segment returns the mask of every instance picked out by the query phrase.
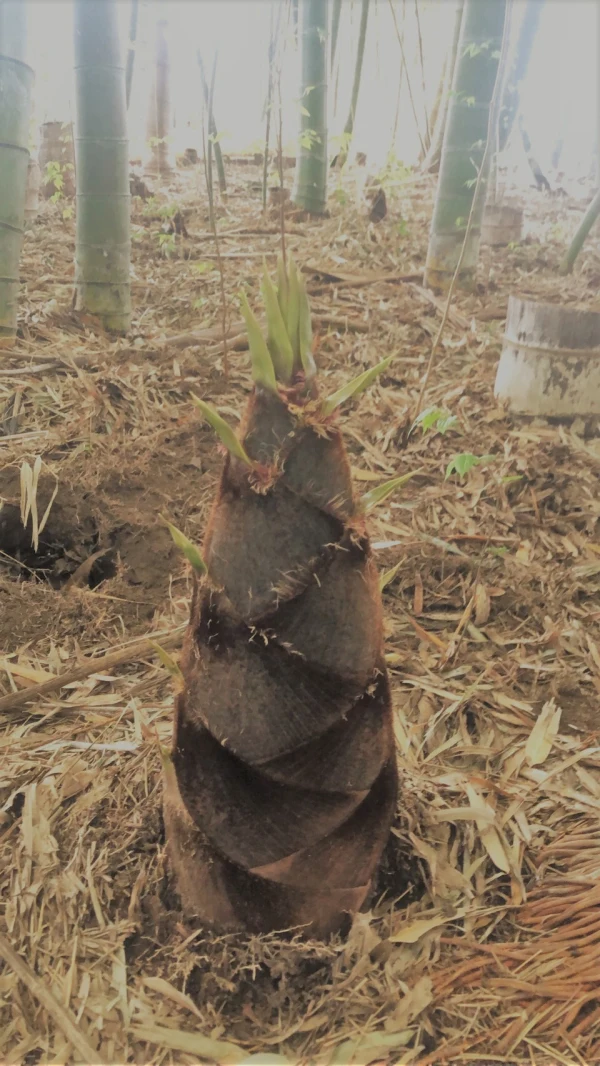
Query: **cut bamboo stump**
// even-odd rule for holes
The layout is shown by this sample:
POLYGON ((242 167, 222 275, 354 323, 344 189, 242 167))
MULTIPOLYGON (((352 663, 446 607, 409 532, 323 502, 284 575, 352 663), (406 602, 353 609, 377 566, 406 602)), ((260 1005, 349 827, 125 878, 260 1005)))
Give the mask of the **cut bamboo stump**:
POLYGON ((509 409, 516 414, 547 417, 568 418, 600 415, 600 312, 574 309, 540 303, 511 296, 509 300, 504 341, 495 384, 495 396, 508 404, 509 409))
POLYGON ((481 231, 481 243, 492 246, 505 246, 521 239, 523 218, 523 208, 502 202, 502 204, 490 204, 485 207, 481 231))

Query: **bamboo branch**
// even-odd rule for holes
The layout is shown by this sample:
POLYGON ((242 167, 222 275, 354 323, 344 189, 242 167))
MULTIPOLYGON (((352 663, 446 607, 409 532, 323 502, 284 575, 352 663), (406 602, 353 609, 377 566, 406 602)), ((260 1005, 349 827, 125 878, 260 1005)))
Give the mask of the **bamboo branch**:
POLYGON ((576 259, 579 254, 588 235, 597 219, 600 215, 600 188, 587 208, 585 213, 566 253, 559 267, 559 275, 565 275, 571 272, 576 259))
POLYGON ((399 29, 393 4, 393 0, 389 0, 389 4, 397 37, 400 46, 402 61, 404 67, 409 95, 417 132, 423 156, 427 153, 420 130, 419 121, 414 100, 411 83, 405 56, 403 39, 399 29))

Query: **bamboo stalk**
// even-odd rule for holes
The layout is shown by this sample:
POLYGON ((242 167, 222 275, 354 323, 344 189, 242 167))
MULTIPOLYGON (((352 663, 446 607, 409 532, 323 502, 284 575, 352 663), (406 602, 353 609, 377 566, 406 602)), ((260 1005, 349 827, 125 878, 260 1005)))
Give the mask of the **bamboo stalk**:
POLYGON ((323 0, 304 0, 302 14, 302 109, 300 119, 301 132, 292 201, 300 208, 313 214, 322 214, 326 211, 328 166, 327 147, 327 7, 323 0))
POLYGON ((197 50, 197 59, 201 75, 205 105, 208 111, 208 128, 209 154, 213 148, 214 150, 220 192, 223 196, 227 191, 226 177, 222 152, 218 137, 218 132, 214 115, 214 87, 216 75, 217 53, 215 53, 210 88, 206 78, 201 53, 197 50))
POLYGON ((369 12, 369 0, 362 0, 360 25, 354 76, 349 113, 344 129, 344 143, 338 155, 337 165, 340 168, 346 163, 354 127, 355 117, 358 100, 364 56, 369 12))
POLYGON ((126 62, 126 106, 128 111, 130 102, 134 65, 136 45, 139 8, 139 0, 131 0, 130 24, 129 33, 129 45, 126 62))
POLYGON ((125 72, 120 57, 116 6, 114 0, 75 0, 75 60, 77 113, 75 130, 77 203, 76 256, 76 310, 99 316, 105 328, 120 333, 127 332, 131 319, 129 272, 130 266, 129 174, 125 95, 125 72))
POLYGON ((440 171, 425 270, 425 285, 429 288, 451 292, 455 282, 467 288, 473 286, 479 250, 481 221, 485 204, 492 144, 500 99, 499 85, 501 69, 499 58, 506 55, 506 0, 466 0, 458 49, 458 55, 443 147, 440 171))
POLYGON ((26 37, 26 6, 19 0, 0 0, 0 292, 0 348, 12 346, 16 335, 19 276, 19 263, 23 237, 29 152, 29 127, 33 70, 25 63, 26 37))

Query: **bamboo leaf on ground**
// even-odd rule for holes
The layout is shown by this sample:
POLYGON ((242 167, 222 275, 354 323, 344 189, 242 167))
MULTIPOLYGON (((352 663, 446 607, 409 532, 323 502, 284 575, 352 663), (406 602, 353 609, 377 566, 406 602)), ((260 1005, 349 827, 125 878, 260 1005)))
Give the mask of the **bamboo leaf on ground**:
POLYGON ((488 855, 496 867, 505 873, 510 873, 510 863, 501 837, 495 825, 490 823, 496 818, 494 810, 472 785, 466 783, 465 788, 473 813, 473 817, 483 845, 488 855))
POLYGON ((555 701, 552 699, 545 703, 532 729, 525 746, 525 760, 531 766, 538 765, 544 762, 550 753, 558 732, 561 716, 561 708, 556 707, 555 701))

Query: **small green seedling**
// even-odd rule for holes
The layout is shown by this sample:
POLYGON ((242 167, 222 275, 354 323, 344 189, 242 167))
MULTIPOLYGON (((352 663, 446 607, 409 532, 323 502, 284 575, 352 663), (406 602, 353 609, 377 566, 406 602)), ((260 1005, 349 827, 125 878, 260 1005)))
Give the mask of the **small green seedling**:
POLYGON ((477 456, 471 453, 460 453, 452 457, 446 469, 445 477, 446 481, 452 473, 456 473, 462 478, 474 468, 478 466, 488 465, 499 457, 490 454, 481 456, 477 456))
POLYGON ((432 406, 422 411, 414 421, 410 432, 412 433, 416 426, 421 426, 423 433, 424 434, 432 429, 444 435, 451 429, 455 429, 459 427, 459 422, 457 417, 446 410, 435 406, 432 406))

